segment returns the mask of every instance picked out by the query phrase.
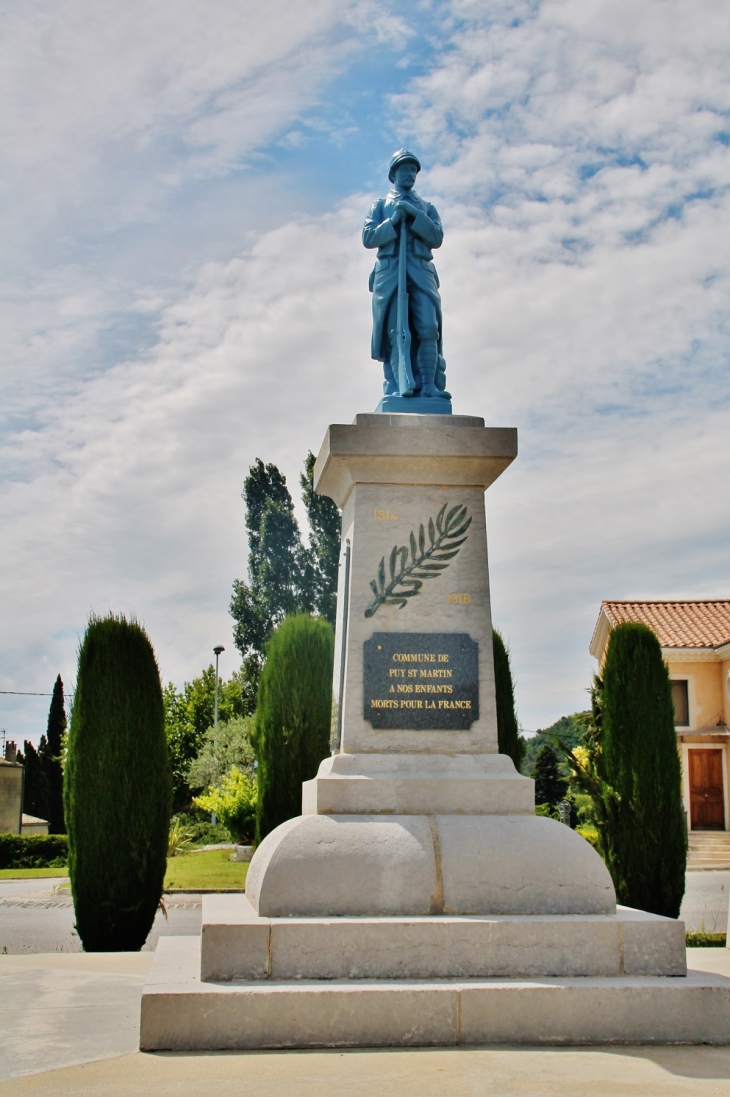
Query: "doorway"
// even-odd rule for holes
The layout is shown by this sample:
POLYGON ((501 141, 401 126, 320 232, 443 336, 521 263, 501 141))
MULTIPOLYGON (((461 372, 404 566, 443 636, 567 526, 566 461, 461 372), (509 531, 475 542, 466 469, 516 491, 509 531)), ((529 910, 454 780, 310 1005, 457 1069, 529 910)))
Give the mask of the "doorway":
POLYGON ((688 749, 688 768, 690 799, 690 823, 692 830, 725 830, 724 794, 723 789, 723 749, 688 749))

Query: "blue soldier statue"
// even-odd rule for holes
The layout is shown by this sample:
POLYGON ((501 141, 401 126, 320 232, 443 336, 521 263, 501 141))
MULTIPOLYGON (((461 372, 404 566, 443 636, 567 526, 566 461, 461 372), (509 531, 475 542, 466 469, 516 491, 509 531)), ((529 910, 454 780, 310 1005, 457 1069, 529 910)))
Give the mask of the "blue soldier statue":
POLYGON ((394 153, 389 165, 389 179, 393 185, 387 196, 378 200, 371 208, 362 231, 365 248, 378 249, 377 261, 370 278, 370 289, 373 294, 373 327, 371 356, 384 364, 384 396, 377 410, 451 414, 450 394, 445 391, 445 367, 442 342, 442 313, 438 278, 432 259, 432 249, 440 247, 443 239, 443 229, 435 207, 418 196, 413 188, 420 165, 419 159, 405 148, 394 153))

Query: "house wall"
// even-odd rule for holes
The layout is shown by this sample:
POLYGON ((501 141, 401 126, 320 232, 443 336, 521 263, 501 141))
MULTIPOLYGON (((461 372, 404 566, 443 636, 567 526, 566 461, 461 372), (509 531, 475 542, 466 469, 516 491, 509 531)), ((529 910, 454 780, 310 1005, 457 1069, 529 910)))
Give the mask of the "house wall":
POLYGON ((722 666, 719 662, 691 661, 684 662, 674 660, 665 654, 665 658, 671 679, 687 679, 688 686, 690 728, 694 730, 727 722, 729 698, 723 696, 723 683, 727 675, 722 675, 722 666))
MULTIPOLYGON (((688 685, 690 732, 705 728, 713 728, 719 723, 727 724, 730 713, 730 699, 725 688, 730 667, 730 659, 725 663, 705 661, 689 661, 673 660, 665 651, 665 658, 671 679, 687 679, 688 685)), ((681 732, 678 744, 681 759, 683 795, 688 813, 688 824, 691 831, 688 751, 694 749, 721 749, 723 756, 723 787, 725 807, 725 830, 730 829, 730 754, 726 740, 719 735, 692 736, 684 741, 681 732)))
POLYGON ((730 659, 726 659, 721 664, 721 691, 723 695, 724 715, 724 721, 726 725, 730 725, 730 659))
POLYGON ((23 766, 15 763, 10 763, 0 760, 0 833, 20 833, 23 790, 23 766))

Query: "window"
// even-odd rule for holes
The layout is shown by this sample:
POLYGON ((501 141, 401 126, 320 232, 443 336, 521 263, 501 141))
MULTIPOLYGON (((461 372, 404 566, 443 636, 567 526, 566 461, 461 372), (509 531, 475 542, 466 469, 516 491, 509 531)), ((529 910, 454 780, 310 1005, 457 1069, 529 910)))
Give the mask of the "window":
POLYGON ((689 726, 688 684, 688 680, 673 680, 671 684, 672 697, 674 708, 674 722, 675 726, 689 726))

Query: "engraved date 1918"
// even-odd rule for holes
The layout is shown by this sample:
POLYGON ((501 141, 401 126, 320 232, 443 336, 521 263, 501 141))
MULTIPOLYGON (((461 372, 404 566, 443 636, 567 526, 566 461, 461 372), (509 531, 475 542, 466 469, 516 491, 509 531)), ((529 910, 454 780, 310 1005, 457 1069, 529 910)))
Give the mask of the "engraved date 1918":
POLYGON ((448 603, 466 605, 471 604, 471 597, 469 593, 454 592, 452 593, 448 593, 446 597, 448 603))
POLYGON ((397 511, 393 510, 393 511, 386 509, 380 509, 376 508, 373 513, 374 515, 374 519, 378 521, 394 521, 398 520, 397 511))

